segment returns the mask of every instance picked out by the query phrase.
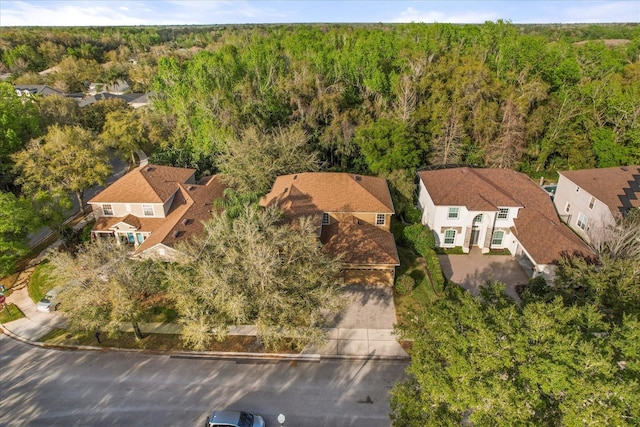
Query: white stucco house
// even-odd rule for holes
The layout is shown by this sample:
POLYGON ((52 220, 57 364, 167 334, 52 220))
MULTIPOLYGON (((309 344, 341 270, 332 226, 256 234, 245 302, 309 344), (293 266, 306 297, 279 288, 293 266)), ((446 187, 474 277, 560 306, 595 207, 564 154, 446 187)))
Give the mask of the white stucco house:
POLYGON ((640 207, 640 165, 607 168, 576 170, 559 172, 559 179, 554 199, 554 203, 560 218, 570 226, 576 233, 589 242, 603 233, 607 227, 611 227, 631 209, 640 207))
POLYGON ((422 222, 433 231, 437 246, 445 248, 461 247, 467 253, 475 246, 485 253, 497 249, 507 249, 525 267, 530 277, 541 275, 548 279, 553 277, 556 265, 560 257, 577 255, 589 257, 593 254, 585 243, 560 221, 551 200, 546 192, 524 174, 506 169, 481 169, 465 167, 458 167, 418 171, 419 182, 418 197, 422 215, 422 222))

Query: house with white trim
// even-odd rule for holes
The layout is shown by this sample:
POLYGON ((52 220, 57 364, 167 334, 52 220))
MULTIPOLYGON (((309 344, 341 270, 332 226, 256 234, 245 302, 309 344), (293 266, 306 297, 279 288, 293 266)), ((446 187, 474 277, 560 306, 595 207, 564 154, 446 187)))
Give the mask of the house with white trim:
POLYGON ((609 227, 613 227, 630 209, 640 208, 640 165, 618 167, 564 171, 559 172, 559 179, 553 202, 561 219, 588 243, 609 227))
POLYGON ((586 244, 560 221, 551 200, 545 191, 524 174, 507 169, 485 169, 466 167, 418 171, 419 180, 418 199, 422 214, 422 222, 432 230, 438 247, 447 248, 461 247, 466 254, 474 247, 484 252, 507 249, 523 266, 527 266, 526 271, 531 278, 540 275, 550 280, 553 276, 556 264, 561 257, 578 255, 588 257, 593 254, 586 244))
POLYGON ((176 255, 176 244, 202 232, 204 221, 212 217, 214 200, 222 197, 226 186, 217 175, 202 178, 196 183, 194 169, 145 164, 129 172, 91 199, 88 203, 92 208, 96 222, 92 230, 92 238, 115 238, 116 242, 131 246, 134 257, 154 257, 170 260, 176 255))

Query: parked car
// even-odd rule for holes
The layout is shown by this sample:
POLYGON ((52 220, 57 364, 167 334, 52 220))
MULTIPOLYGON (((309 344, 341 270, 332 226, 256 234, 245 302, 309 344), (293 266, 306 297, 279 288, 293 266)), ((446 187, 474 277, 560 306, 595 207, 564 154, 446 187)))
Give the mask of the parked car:
POLYGON ((56 287, 47 292, 47 293, 36 305, 37 310, 43 312, 49 312, 57 310, 60 304, 57 299, 60 289, 56 287))
POLYGON ((265 423, 262 417, 258 415, 254 415, 243 411, 226 410, 224 411, 213 411, 207 422, 206 427, 264 427, 265 423))

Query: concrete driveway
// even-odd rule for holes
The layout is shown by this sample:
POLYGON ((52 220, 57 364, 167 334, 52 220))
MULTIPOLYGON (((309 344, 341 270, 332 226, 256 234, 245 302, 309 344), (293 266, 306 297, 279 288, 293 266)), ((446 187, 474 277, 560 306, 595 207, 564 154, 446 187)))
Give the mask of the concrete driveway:
POLYGON ((396 317, 393 296, 393 290, 391 286, 373 285, 345 285, 343 291, 350 303, 343 312, 333 319, 336 328, 361 329, 392 329, 396 321, 396 317))
POLYGON ((508 255, 483 255, 479 249, 474 249, 469 254, 461 255, 438 255, 445 277, 450 281, 459 284, 474 295, 479 295, 480 286, 484 285, 488 282, 503 282, 506 286, 506 293, 519 302, 520 300, 515 290, 516 285, 528 283, 529 278, 515 258, 508 255))

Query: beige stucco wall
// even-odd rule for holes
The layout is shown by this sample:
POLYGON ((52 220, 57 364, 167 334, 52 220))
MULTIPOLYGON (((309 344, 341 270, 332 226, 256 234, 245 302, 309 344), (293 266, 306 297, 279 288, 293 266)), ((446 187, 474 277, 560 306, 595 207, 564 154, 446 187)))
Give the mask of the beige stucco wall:
MULTIPOLYGON (((377 213, 361 213, 357 212, 351 213, 336 213, 328 212, 331 219, 331 224, 335 221, 341 221, 350 216, 356 217, 356 218, 372 225, 376 225, 376 219, 377 213)), ((391 218, 392 214, 385 213, 385 225, 377 226, 386 231, 390 231, 390 226, 391 218)))

